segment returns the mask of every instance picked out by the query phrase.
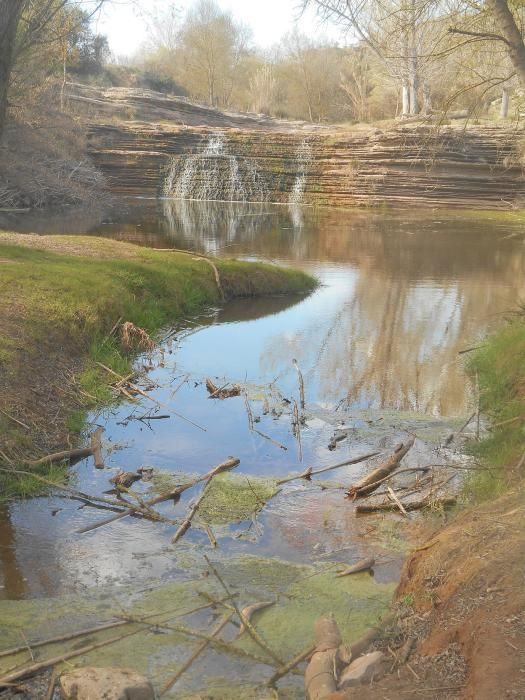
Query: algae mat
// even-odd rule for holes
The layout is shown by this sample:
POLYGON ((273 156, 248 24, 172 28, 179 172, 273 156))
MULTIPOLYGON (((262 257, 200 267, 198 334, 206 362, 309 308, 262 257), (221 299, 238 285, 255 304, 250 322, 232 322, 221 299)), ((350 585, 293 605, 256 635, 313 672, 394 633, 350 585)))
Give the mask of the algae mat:
MULTIPOLYGON (((22 644, 23 634, 31 641, 48 638, 74 630, 88 628, 112 619, 116 615, 142 616, 164 612, 148 624, 112 629, 36 650, 40 660, 137 629, 137 633, 113 644, 70 660, 66 666, 101 665, 131 666, 148 676, 158 688, 174 673, 190 655, 200 640, 181 631, 182 626, 205 634, 225 612, 220 609, 208 609, 185 615, 189 611, 206 603, 202 593, 220 597, 225 593, 202 561, 198 566, 192 556, 187 557, 187 566, 191 566, 192 580, 160 585, 149 590, 107 588, 88 592, 83 597, 2 602, 0 606, 0 650, 22 644)), ((216 557, 215 564, 242 606, 261 600, 274 600, 274 605, 259 613, 254 619, 257 629, 279 657, 286 661, 313 642, 313 622, 321 613, 334 612, 345 640, 352 641, 378 620, 390 601, 394 584, 377 584, 366 572, 352 577, 335 579, 333 564, 317 569, 273 559, 241 556, 229 560, 216 557)), ((268 697, 263 685, 273 672, 271 665, 263 663, 264 654, 246 634, 232 645, 258 658, 260 662, 214 647, 206 650, 165 697, 192 698, 205 691, 207 698, 229 699, 233 689, 237 698, 268 697)), ((302 698, 302 675, 290 675, 280 683, 279 696, 285 698, 302 698)), ((17 656, 0 659, 0 674, 15 664, 27 661, 28 654, 25 650, 17 656)), ((238 630, 231 625, 225 629, 224 640, 234 640, 238 630)))

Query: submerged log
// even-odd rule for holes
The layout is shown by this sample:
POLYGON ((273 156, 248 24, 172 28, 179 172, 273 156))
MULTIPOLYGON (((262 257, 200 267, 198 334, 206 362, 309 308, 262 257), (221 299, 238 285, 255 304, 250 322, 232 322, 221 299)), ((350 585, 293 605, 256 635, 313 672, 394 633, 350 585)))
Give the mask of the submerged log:
POLYGON ((347 495, 353 499, 363 497, 368 495, 377 489, 382 481, 397 469, 401 461, 414 444, 416 438, 411 438, 405 445, 401 444, 401 446, 387 459, 369 474, 348 490, 347 495))

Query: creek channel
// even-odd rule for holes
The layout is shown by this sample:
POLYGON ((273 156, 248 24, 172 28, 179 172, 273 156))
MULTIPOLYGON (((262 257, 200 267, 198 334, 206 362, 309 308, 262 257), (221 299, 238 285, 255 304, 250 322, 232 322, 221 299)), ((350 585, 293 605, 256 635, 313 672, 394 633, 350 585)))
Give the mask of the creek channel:
MULTIPOLYGON (((525 294, 525 247, 522 221, 516 214, 434 211, 337 211, 303 207, 164 200, 126 200, 100 221, 77 215, 0 222, 7 228, 45 233, 59 230, 105 236, 160 248, 180 248, 221 256, 299 266, 320 279, 319 288, 306 298, 274 297, 234 301, 167 330, 157 351, 137 359, 140 384, 159 405, 145 399, 115 404, 89 416, 88 432, 102 425, 106 469, 95 470, 91 458, 75 465, 70 483, 86 493, 102 495, 119 469, 153 468, 153 479, 132 486, 143 497, 204 473, 233 454, 241 465, 221 480, 213 499, 176 546, 169 543, 175 527, 130 517, 81 535, 78 530, 106 518, 108 514, 54 495, 8 505, 0 513, 0 628, 3 648, 20 643, 20 634, 35 640, 110 619, 116 612, 149 613, 170 609, 173 617, 202 603, 201 593, 224 594, 202 555, 207 553, 244 606, 264 599, 275 603, 256 618, 258 630, 281 657, 287 660, 311 642, 314 618, 330 610, 336 614, 346 640, 356 639, 387 607, 420 515, 405 519, 397 514, 358 517, 343 491, 371 468, 370 463, 346 466, 311 482, 293 481, 278 487, 276 481, 308 466, 320 468, 374 451, 387 453, 414 433, 419 437, 402 464, 411 467, 465 459, 456 443, 444 448, 446 438, 463 424, 477 402, 460 351, 476 344, 525 294), (300 400, 295 359, 304 376, 306 405, 299 441, 292 428, 291 407, 300 400), (369 555, 376 558, 374 572, 335 579, 337 569, 369 555), (223 400, 210 399, 204 383, 210 377, 217 386, 239 384, 244 395, 223 400), (212 548, 205 526, 210 527, 219 544, 212 548)), ((273 669, 214 648, 201 655, 171 691, 171 697, 233 697, 255 697, 273 669)), ((87 655, 80 662, 135 666, 160 685, 189 655, 195 643, 187 635, 158 627, 87 655)), ((168 518, 183 518, 201 486, 160 509, 168 518)), ((176 620, 202 632, 210 629, 218 612, 209 610, 176 620)), ((290 675, 280 683, 281 697, 301 697, 301 676, 290 675)), ((246 634, 235 644, 251 652, 260 652, 246 634)), ((440 510, 426 517, 447 518, 440 510)))

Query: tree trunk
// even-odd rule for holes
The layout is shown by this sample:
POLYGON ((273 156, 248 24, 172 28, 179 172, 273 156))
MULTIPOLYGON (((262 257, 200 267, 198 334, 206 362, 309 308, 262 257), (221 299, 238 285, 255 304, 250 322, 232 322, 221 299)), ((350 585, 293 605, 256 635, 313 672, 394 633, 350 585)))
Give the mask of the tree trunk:
POLYGON ((409 86, 408 82, 404 82, 402 86, 402 115, 408 115, 410 112, 410 93, 409 86))
POLYGON ((16 33, 24 0, 0 0, 0 137, 2 134, 6 116, 8 92, 14 52, 16 33))
POLYGON ((417 92, 417 73, 414 71, 412 71, 410 79, 409 88, 409 97, 410 109, 409 111, 410 115, 417 115, 419 110, 418 111, 417 92))
POLYGON ((502 98, 500 112, 500 118, 504 119, 508 117, 509 105, 510 89, 507 87, 503 87, 502 92, 502 98))
POLYGON ((432 110, 432 106, 431 93, 429 84, 425 81, 422 86, 423 98, 423 106, 422 110, 425 115, 430 114, 432 110))
POLYGON ((506 0, 487 0, 487 6, 492 13, 497 24, 507 44, 507 50, 512 63, 522 87, 525 87, 525 47, 522 36, 506 0))

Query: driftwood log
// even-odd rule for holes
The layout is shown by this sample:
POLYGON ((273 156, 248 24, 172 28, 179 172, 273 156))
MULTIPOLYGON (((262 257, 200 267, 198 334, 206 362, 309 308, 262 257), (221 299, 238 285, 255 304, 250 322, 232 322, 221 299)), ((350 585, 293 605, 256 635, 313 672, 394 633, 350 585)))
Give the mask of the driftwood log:
MULTIPOLYGON (((408 512, 422 509, 429 506, 444 507, 455 505, 457 501, 456 497, 436 498, 430 498, 426 497, 421 500, 404 504, 404 510, 408 512)), ((356 506, 356 513, 361 514, 389 511, 394 511, 398 510, 398 505, 393 502, 387 502, 387 503, 360 505, 356 506)))
POLYGON ((377 489, 382 481, 396 470, 404 456, 407 454, 414 444, 416 438, 412 438, 405 444, 401 444, 394 453, 369 474, 348 490, 347 495, 353 499, 363 497, 368 495, 377 489))
POLYGON ((342 644, 342 638, 337 624, 334 617, 331 615, 318 618, 315 624, 315 640, 316 646, 305 673, 306 700, 320 700, 337 690, 336 670, 338 649, 342 644))

